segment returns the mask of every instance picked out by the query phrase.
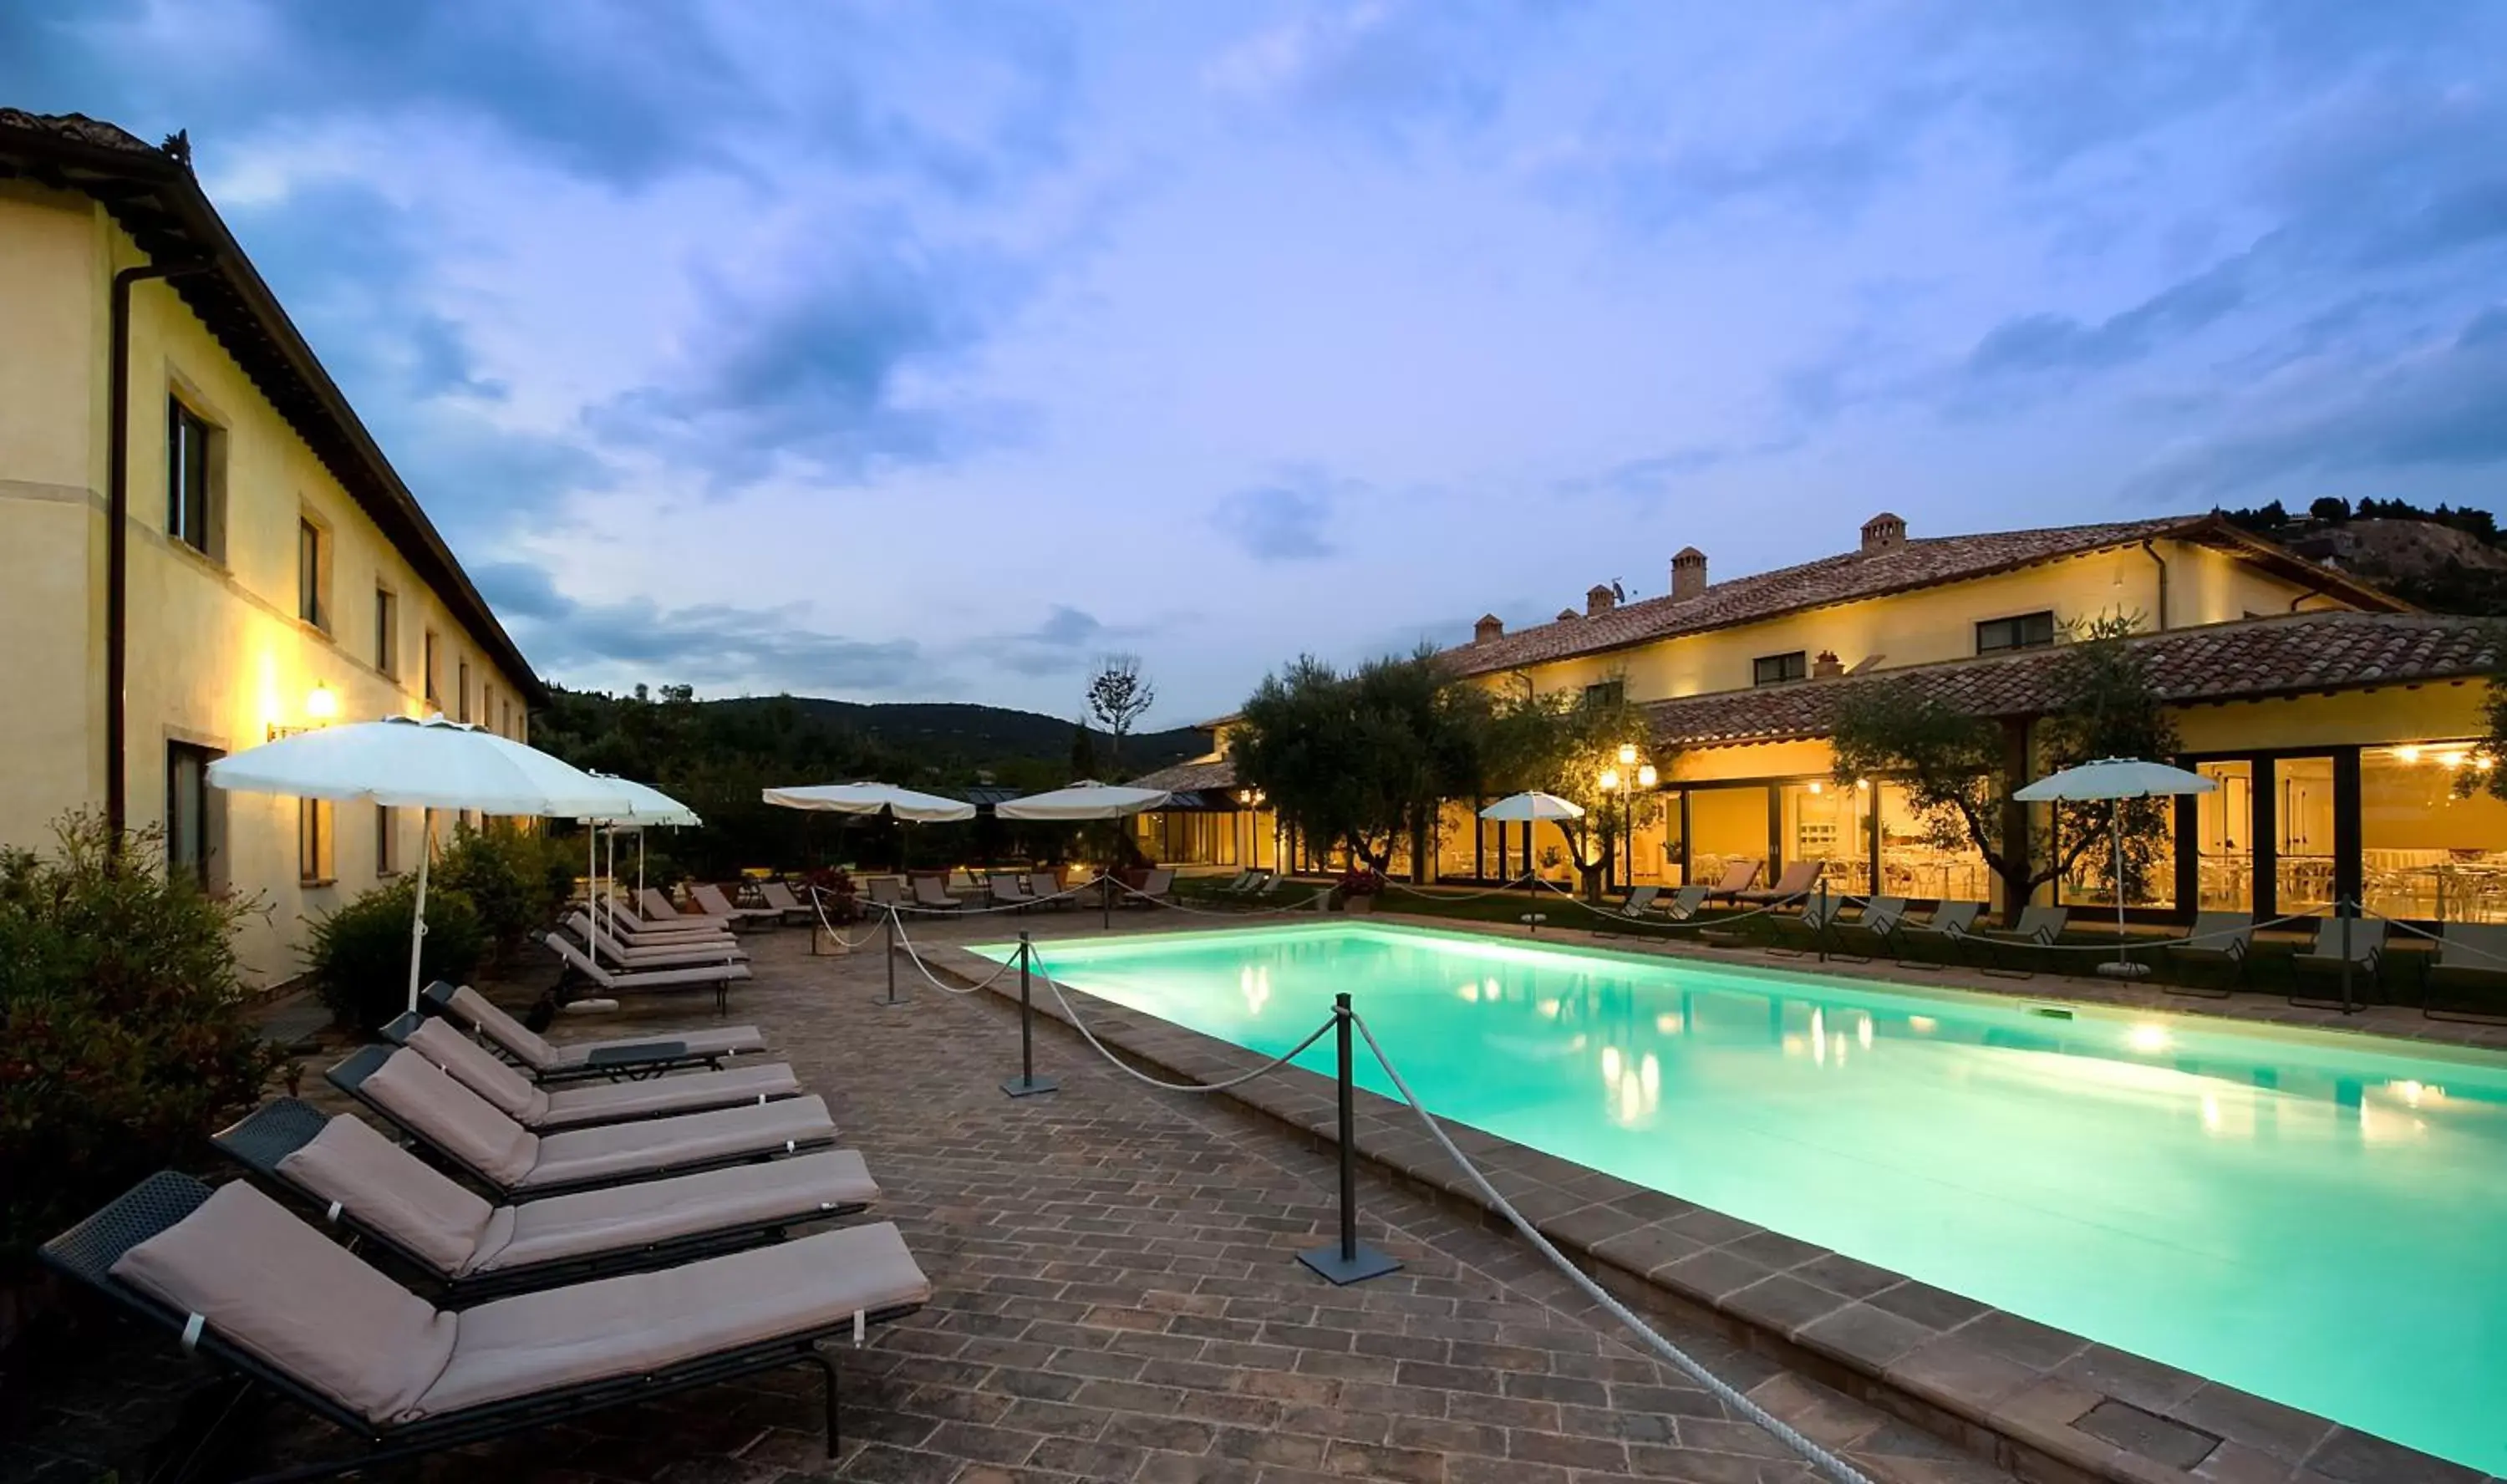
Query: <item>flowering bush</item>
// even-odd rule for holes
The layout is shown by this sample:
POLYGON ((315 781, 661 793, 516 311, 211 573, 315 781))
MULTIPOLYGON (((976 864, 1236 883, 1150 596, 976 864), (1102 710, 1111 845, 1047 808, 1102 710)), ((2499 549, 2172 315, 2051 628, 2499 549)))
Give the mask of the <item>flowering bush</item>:
POLYGON ((802 900, 809 901, 809 890, 818 893, 818 904, 829 924, 849 923, 858 920, 861 915, 856 899, 856 886, 850 873, 840 867, 826 866, 808 872, 803 877, 805 890, 802 900))
POLYGON ((127 835, 117 857, 112 833, 93 815, 72 814, 56 826, 58 850, 48 857, 19 848, 0 848, 0 1280, 18 1267, 35 1248, 157 1168, 200 1162, 208 1133, 253 1102, 284 1059, 256 1037, 234 959, 231 931, 259 902, 213 897, 187 875, 166 873, 162 836, 147 830, 127 835))
POLYGON ((1352 867, 1344 872, 1337 883, 1337 890, 1343 898, 1355 896, 1371 896, 1382 892, 1386 886, 1386 878, 1381 872, 1371 867, 1362 865, 1352 867))

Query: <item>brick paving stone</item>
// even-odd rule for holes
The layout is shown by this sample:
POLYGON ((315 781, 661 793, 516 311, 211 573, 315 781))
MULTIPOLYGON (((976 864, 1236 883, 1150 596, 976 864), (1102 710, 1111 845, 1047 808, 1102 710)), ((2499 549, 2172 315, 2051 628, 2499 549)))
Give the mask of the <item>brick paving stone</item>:
MULTIPOLYGON (((1364 1476, 1443 1484, 1567 1484, 1572 1478, 1674 1477, 1704 1484, 1791 1484, 1795 1472, 1779 1447, 1678 1374, 1642 1357, 1589 1302, 1511 1236, 1362 1176, 1362 1235, 1403 1262, 1399 1274, 1349 1289, 1330 1289, 1293 1263, 1294 1252, 1329 1239, 1336 1216, 1328 1156, 1232 1103, 1155 1093, 1114 1070, 1057 1023, 1038 1022, 1036 1060, 1064 1090, 1014 1102, 996 1086, 1016 1066, 1015 1013, 1000 999, 912 990, 908 1005, 880 1008, 884 974, 875 954, 811 958, 804 933, 750 933, 755 979, 734 994, 732 1019, 756 1023, 808 1088, 825 1095, 847 1145, 862 1150, 885 1194, 872 1217, 896 1221, 937 1288, 933 1304, 844 1353, 843 1456, 825 1459, 815 1377, 797 1370, 748 1378, 366 1477, 392 1484, 487 1477, 519 1484, 790 1484, 830 1479, 1007 1484, 1053 1480, 1293 1482, 1364 1476)), ((155 1335, 107 1320, 46 1406, 114 1397, 121 1456, 73 1458, 55 1445, 74 1430, 11 1428, 0 1481, 94 1476, 164 1432, 198 1379, 155 1335)), ((1663 1263, 1757 1236, 1757 1228, 1515 1151, 1501 1183, 1546 1192, 1564 1213, 1605 1203, 1593 1226, 1658 1231, 1651 1260, 1663 1263)), ((555 1037, 658 1034, 712 1021, 693 999, 629 1000, 624 1012, 559 1024, 555 1037)), ((1782 1371, 1705 1332, 1671 1325, 1665 1332, 1749 1390, 1782 1371)), ((277 1408, 264 1452, 273 1464, 308 1458, 332 1443, 326 1430, 277 1408)), ((1724 1259, 1758 1282, 1788 1249, 1762 1239, 1724 1259)), ((931 924, 917 939, 992 935, 999 924, 931 924)), ((1309 1077, 1291 1104, 1326 1114, 1327 1083, 1309 1077)), ((487 992, 516 1005, 535 995, 544 977, 487 992)), ((1858 1288, 1852 1268, 1797 1274, 1858 1288)), ((308 1077, 308 1096, 337 1110, 339 1099, 308 1077)), ((1872 1438, 1905 1433, 1870 1412, 1872 1438)))

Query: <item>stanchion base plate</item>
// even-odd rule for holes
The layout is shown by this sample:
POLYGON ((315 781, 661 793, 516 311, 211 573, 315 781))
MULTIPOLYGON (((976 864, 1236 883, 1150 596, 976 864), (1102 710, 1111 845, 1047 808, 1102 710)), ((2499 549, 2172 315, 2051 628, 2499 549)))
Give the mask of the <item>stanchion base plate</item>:
POLYGON ((1021 1098, 1057 1091, 1059 1085, 1056 1079, 1048 1077, 1036 1077, 1032 1080, 1017 1078, 1008 1079, 999 1084, 1002 1091, 1011 1098, 1021 1098))
POLYGON ((875 1005, 885 1008, 902 1008, 914 1003, 909 996, 885 995, 873 1001, 875 1005))
POLYGON ((1339 1245, 1336 1241, 1330 1245, 1297 1253, 1299 1262, 1336 1285, 1347 1285, 1389 1274, 1399 1269, 1401 1265, 1398 1260, 1362 1244, 1357 1247, 1354 1257, 1345 1257, 1339 1245))

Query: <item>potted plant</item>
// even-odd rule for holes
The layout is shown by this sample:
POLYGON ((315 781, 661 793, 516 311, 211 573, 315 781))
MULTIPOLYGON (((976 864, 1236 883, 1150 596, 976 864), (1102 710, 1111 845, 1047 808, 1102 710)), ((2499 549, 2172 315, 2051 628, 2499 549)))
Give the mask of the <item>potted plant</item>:
POLYGON ((1344 872, 1335 887, 1335 903, 1339 910, 1350 913, 1371 913, 1376 896, 1385 888, 1385 879, 1382 874, 1369 866, 1356 865, 1344 872))

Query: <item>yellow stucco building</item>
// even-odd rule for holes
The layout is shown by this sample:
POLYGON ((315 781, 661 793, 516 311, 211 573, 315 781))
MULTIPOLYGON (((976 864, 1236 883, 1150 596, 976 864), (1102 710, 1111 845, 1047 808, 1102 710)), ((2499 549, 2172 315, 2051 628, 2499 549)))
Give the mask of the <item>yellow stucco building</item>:
POLYGON ((179 139, 156 149, 105 123, 0 109, 0 611, 12 706, 0 708, 0 842, 41 847, 63 812, 84 808, 164 833, 169 865, 268 905, 237 946, 248 976, 263 984, 295 975, 304 923, 417 861, 416 814, 219 793, 203 779, 210 759, 325 720, 440 711, 522 740, 540 688, 527 664, 200 192, 179 139))
MULTIPOLYGON (((1835 782, 1827 736, 1841 701, 1865 686, 1903 681, 2003 724, 2015 776, 2036 774, 2036 722, 2054 707, 2058 647, 2088 621, 2128 618, 2183 741, 2182 764, 2220 780, 2220 790, 2180 805, 2170 861, 2129 905, 2158 916, 2207 910, 2306 913, 2345 897, 2396 918, 2507 920, 2507 804, 2456 788, 2485 731, 2486 677, 2501 661, 2488 621, 2416 612, 2380 591, 2237 529, 2216 515, 1926 538, 1888 513, 1867 522, 1850 551, 1796 566, 1715 583, 1694 547, 1671 558, 1664 596, 1627 603, 1600 585, 1553 621, 1510 633, 1492 616, 1443 658, 1455 671, 1490 688, 1542 694, 1617 686, 1646 713, 1662 808, 1617 863, 1622 884, 1715 882, 1753 863, 1762 885, 1792 863, 1818 859, 1835 889, 1930 899, 1993 899, 2000 889, 1977 851, 1940 847, 1888 778, 1835 782)), ((1179 807, 1146 826, 1148 843, 1176 857, 1271 866, 1299 849, 1233 779, 1220 722, 1215 754, 1148 779, 1183 791, 1179 807)), ((1481 824, 1468 800, 1449 804, 1426 875, 1456 881, 1504 881, 1530 869, 1565 876, 1547 831, 1481 824)), ((2087 872, 2053 883, 2042 895, 2069 905, 2114 905, 2106 877, 2087 872)))

